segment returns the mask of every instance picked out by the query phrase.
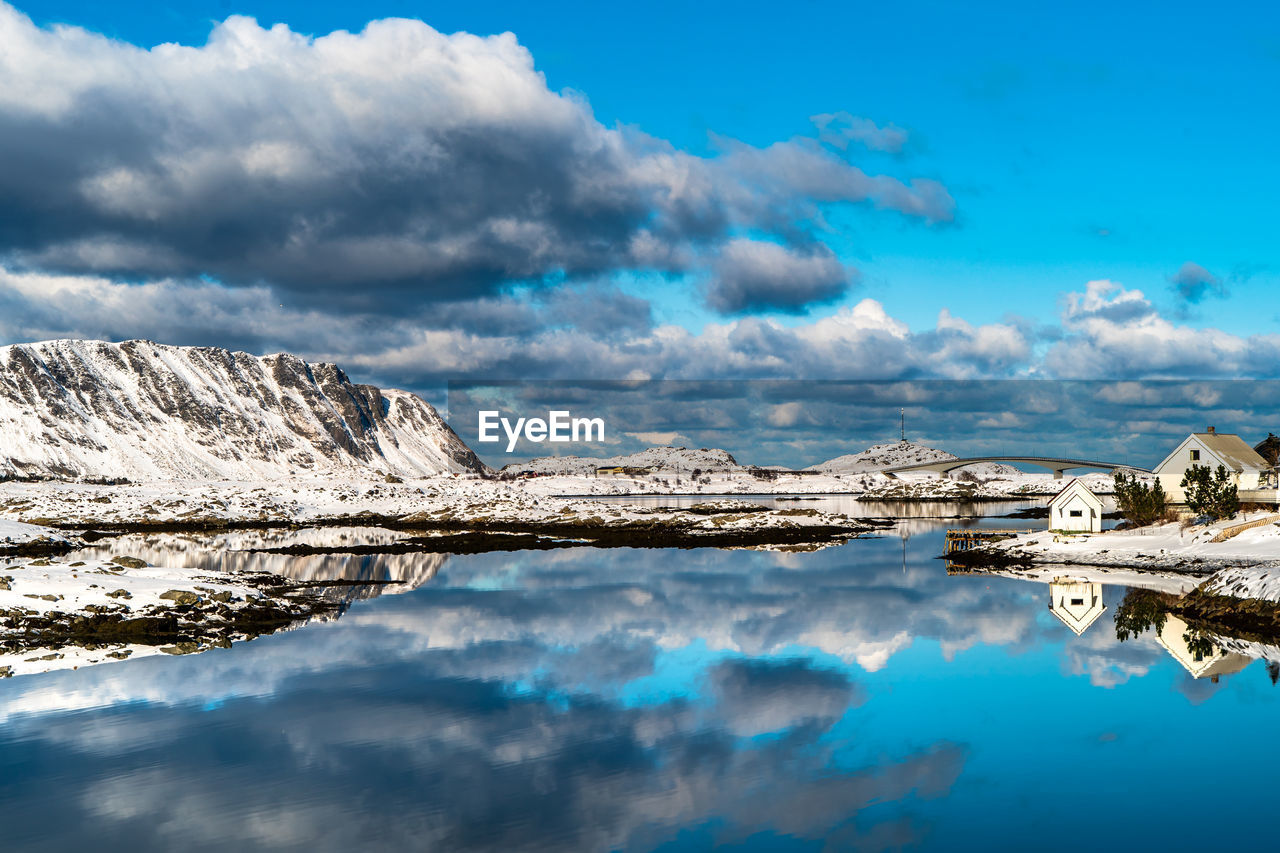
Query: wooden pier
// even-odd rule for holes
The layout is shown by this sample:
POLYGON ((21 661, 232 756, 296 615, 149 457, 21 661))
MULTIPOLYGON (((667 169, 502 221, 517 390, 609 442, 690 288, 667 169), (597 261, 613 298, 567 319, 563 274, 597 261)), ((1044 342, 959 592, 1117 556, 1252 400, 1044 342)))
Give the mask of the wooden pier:
POLYGON ((948 529, 945 538, 944 556, 988 544, 1015 536, 1028 531, 1011 529, 992 529, 970 528, 968 529, 948 529))

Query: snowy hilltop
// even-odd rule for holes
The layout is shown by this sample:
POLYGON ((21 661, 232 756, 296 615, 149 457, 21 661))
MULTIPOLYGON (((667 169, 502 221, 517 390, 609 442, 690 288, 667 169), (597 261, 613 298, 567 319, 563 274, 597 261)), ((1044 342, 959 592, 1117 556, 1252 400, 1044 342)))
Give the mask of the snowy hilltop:
POLYGON ((0 347, 0 476, 148 480, 181 479, 272 479, 293 476, 371 475, 428 476, 451 471, 481 471, 484 466, 429 404, 411 393, 354 384, 332 363, 308 363, 287 353, 260 357, 218 348, 167 346, 145 341, 111 343, 76 339, 0 347))
POLYGON ((897 480, 881 474, 884 469, 913 463, 957 459, 954 454, 910 442, 878 444, 799 471, 775 466, 743 465, 725 450, 704 448, 695 450, 682 447, 652 447, 629 455, 604 458, 582 457, 545 457, 505 466, 500 473, 505 479, 533 475, 524 487, 539 494, 609 495, 689 493, 694 494, 812 494, 892 492, 892 498, 907 500, 967 499, 1054 493, 1063 485, 1046 474, 1027 474, 1007 465, 979 462, 942 477, 930 472, 908 474, 897 480))
POLYGON ((633 454, 604 458, 572 456, 536 458, 522 463, 513 463, 503 467, 502 471, 506 473, 530 472, 545 475, 589 475, 601 468, 619 468, 650 469, 654 471, 715 472, 742 471, 743 467, 726 450, 705 448, 697 449, 663 446, 647 448, 633 454))
MULTIPOLYGON (((919 463, 950 460, 958 458, 955 454, 906 441, 878 444, 857 453, 840 456, 806 469, 831 474, 848 474, 878 472, 888 468, 919 463)), ((956 472, 968 472, 980 479, 997 479, 1014 477, 1021 473, 1015 467, 996 463, 976 463, 960 469, 956 472)))

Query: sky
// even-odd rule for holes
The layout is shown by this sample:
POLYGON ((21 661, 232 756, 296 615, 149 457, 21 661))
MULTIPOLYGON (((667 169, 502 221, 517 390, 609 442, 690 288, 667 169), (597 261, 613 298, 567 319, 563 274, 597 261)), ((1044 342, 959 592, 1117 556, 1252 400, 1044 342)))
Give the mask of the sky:
POLYGON ((613 4, 239 2, 0 5, 0 344, 61 337, 134 338, 298 355, 340 363, 354 378, 438 395, 447 380, 527 378, 832 379, 922 378, 1272 378, 1280 371, 1280 312, 1269 297, 1279 278, 1271 210, 1280 186, 1271 155, 1280 122, 1272 101, 1280 79, 1280 14, 1264 4, 1084 3, 1062 8, 993 3, 613 4))

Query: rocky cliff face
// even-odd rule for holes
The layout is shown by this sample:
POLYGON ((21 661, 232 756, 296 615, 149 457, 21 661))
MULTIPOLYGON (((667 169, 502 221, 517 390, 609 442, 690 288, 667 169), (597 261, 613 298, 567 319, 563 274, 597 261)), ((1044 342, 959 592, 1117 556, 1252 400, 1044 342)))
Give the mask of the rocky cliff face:
POLYGON ((335 364, 309 363, 287 353, 261 357, 215 348, 165 346, 146 341, 107 342, 63 340, 0 347, 0 475, 80 478, 169 479, 174 478, 273 479, 290 476, 367 476, 390 473, 413 478, 449 471, 479 471, 484 466, 430 405, 413 394, 351 383, 335 364))

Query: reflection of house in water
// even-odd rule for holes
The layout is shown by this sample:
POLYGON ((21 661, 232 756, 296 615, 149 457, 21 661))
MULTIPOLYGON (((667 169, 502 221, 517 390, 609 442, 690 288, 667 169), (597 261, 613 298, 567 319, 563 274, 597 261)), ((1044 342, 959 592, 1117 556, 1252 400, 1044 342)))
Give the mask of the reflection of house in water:
POLYGON ((1195 679, 1209 677, 1215 684, 1220 675, 1229 675, 1243 670, 1254 659, 1243 654, 1226 651, 1216 644, 1206 643, 1207 648, 1200 648, 1200 644, 1188 643, 1186 636, 1189 630, 1187 625, 1182 619, 1167 613, 1164 624, 1157 635, 1157 640, 1195 679))
POLYGON ((1049 611, 1078 636, 1083 634, 1106 608, 1103 602, 1101 583, 1080 581, 1065 579, 1055 579, 1049 583, 1050 593, 1049 611))

